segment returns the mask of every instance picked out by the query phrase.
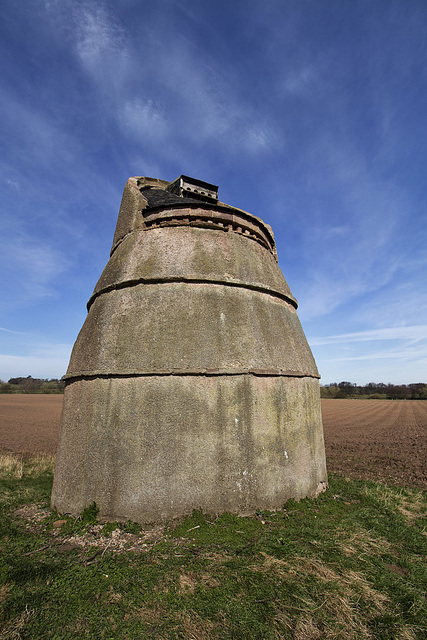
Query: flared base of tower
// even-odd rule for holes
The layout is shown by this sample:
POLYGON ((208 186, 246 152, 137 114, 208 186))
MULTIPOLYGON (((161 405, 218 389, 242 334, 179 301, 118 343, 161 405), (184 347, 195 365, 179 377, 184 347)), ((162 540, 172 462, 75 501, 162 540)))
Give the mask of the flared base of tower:
POLYGON ((76 516, 95 501, 103 521, 130 520, 144 524, 159 523, 186 516, 196 508, 210 514, 230 512, 248 515, 259 509, 273 510, 281 508, 288 499, 313 496, 326 487, 327 480, 318 383, 317 378, 259 375, 248 373, 232 375, 150 375, 130 377, 108 377, 74 380, 65 389, 63 419, 51 505, 61 512, 76 516))

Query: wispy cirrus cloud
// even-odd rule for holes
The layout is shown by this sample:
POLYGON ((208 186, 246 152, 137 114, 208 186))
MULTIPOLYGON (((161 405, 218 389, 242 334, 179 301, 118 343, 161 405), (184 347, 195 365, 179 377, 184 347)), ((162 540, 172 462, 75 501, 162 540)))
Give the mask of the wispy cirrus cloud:
POLYGON ((164 109, 149 99, 145 100, 136 98, 123 105, 119 118, 121 124, 133 138, 138 137, 143 141, 152 140, 158 141, 165 137, 168 128, 164 116, 164 109))
POLYGON ((90 0, 79 3, 49 4, 47 8, 48 15, 66 35, 70 50, 90 77, 93 87, 98 87, 94 99, 102 103, 105 112, 129 139, 130 130, 134 133, 138 142, 162 138, 168 146, 169 157, 183 153, 182 145, 187 146, 189 141, 199 146, 207 144, 226 149, 232 153, 246 152, 250 154, 269 153, 278 143, 272 122, 247 102, 238 90, 238 80, 231 64, 218 65, 213 52, 209 52, 203 46, 177 34, 176 26, 162 5, 152 8, 149 22, 140 24, 138 41, 129 32, 129 26, 123 24, 105 3, 90 0), (142 58, 144 65, 135 63, 142 58))
POLYGON ((424 381, 427 364, 427 340, 425 327, 408 327, 408 331, 387 330, 383 333, 379 332, 357 332, 353 334, 309 340, 311 345, 323 379, 327 383, 339 380, 351 380, 363 384, 373 380, 397 384, 424 381))
POLYGON ((322 156, 323 168, 314 170, 313 180, 317 182, 324 181, 321 190, 326 196, 323 204, 313 203, 314 213, 311 224, 302 230, 303 259, 308 267, 300 295, 304 301, 304 316, 308 319, 328 314, 360 296, 379 290, 393 282, 398 286, 409 263, 413 258, 413 244, 408 241, 407 215, 415 206, 409 194, 395 185, 392 179, 384 177, 371 169, 370 162, 355 148, 356 142, 348 139, 345 145, 318 140, 316 146, 311 152, 316 158, 322 156))
POLYGON ((71 350, 71 347, 61 354, 61 350, 58 345, 52 345, 53 349, 49 354, 17 356, 17 355, 0 354, 0 380, 7 380, 12 377, 27 376, 30 371, 32 377, 45 378, 61 378, 65 373, 67 368, 71 350))
POLYGON ((342 344, 347 343, 390 340, 406 340, 415 341, 427 339, 427 325, 417 325, 415 326, 409 326, 391 327, 351 333, 321 337, 314 337, 310 339, 310 343, 314 346, 323 345, 342 344))
MULTIPOLYGON (((64 163, 71 160, 77 145, 75 140, 63 126, 60 114, 48 111, 44 105, 25 102, 17 95, 5 90, 0 109, 2 120, 7 137, 13 139, 14 146, 10 156, 2 159, 2 164, 7 167, 8 162, 13 162, 22 169, 29 167, 37 161, 37 167, 43 166, 48 168, 53 159, 59 156, 64 163)), ((7 178, 8 184, 18 190, 21 185, 13 176, 7 178)))
POLYGON ((377 360, 381 360, 394 359, 398 361, 399 359, 408 360, 414 365, 414 355, 417 361, 417 365, 427 364, 427 348, 420 352, 418 350, 416 354, 407 349, 403 349, 383 352, 378 352, 374 351, 367 354, 359 355, 350 355, 330 358, 326 357, 322 360, 326 363, 336 362, 337 363, 354 362, 358 361, 365 362, 373 362, 377 360))
POLYGON ((86 2, 82 4, 75 4, 72 10, 76 27, 76 48, 77 52, 84 64, 91 66, 94 62, 98 62, 106 53, 115 53, 124 51, 125 31, 117 21, 107 12, 106 8, 97 2, 86 2))
POLYGON ((0 380, 7 380, 11 377, 32 375, 34 377, 48 378, 55 377, 59 378, 66 372, 71 351, 72 345, 52 340, 51 336, 43 335, 39 330, 17 331, 0 328, 0 380))
POLYGON ((28 335, 27 332, 24 332, 12 330, 4 327, 0 327, 0 331, 10 334, 23 336, 24 335, 28 335))
POLYGON ((0 267, 5 279, 3 298, 0 305, 0 309, 9 309, 27 305, 41 299, 55 296, 58 279, 69 265, 69 259, 60 251, 46 242, 40 241, 36 243, 26 234, 21 233, 18 235, 12 236, 4 246, 0 259, 0 267))

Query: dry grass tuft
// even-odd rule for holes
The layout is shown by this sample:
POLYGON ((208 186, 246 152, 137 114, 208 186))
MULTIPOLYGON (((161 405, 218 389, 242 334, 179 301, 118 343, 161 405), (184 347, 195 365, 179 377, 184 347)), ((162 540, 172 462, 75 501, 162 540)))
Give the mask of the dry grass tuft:
POLYGON ((24 611, 18 616, 9 621, 7 625, 2 629, 0 631, 0 637, 4 640, 21 640, 22 638, 21 632, 23 632, 26 625, 30 617, 34 615, 35 611, 31 609, 26 606, 24 611))
POLYGON ((233 556, 230 555, 224 552, 225 553, 212 552, 208 552, 203 555, 204 559, 208 560, 212 562, 212 564, 223 564, 233 559, 233 556))
MULTIPOLYGON (((167 611, 159 602, 155 602, 151 607, 146 605, 138 608, 135 612, 135 616, 139 618, 148 623, 155 624, 159 623, 163 618, 167 617, 168 613, 167 611)), ((126 614, 124 619, 128 619, 133 616, 130 614, 126 614)))
POLYGON ((8 598, 9 593, 11 588, 9 584, 5 583, 6 584, 0 585, 0 605, 2 605, 8 598))
POLYGON ((410 496, 402 496, 401 502, 397 506, 398 510, 407 518, 410 523, 420 517, 424 517, 426 512, 426 505, 425 494, 420 491, 413 491, 410 496))
POLYGON ((278 627, 280 628, 284 628, 287 630, 292 630, 293 626, 292 621, 286 611, 281 610, 276 613, 274 617, 274 621, 276 629, 276 636, 277 640, 281 639, 282 637, 280 634, 278 627))
POLYGON ((113 587, 110 587, 107 592, 108 597, 107 599, 107 603, 110 604, 123 600, 123 595, 120 593, 114 591, 113 587))
POLYGON ((397 631, 396 640, 416 640, 416 635, 414 635, 413 631, 408 628, 406 626, 398 632, 397 631))
POLYGON ((186 574, 181 574, 178 581, 179 583, 179 588, 180 592, 194 593, 198 583, 197 575, 188 573, 186 574))
POLYGON ((341 573, 337 567, 328 564, 316 558, 292 557, 292 564, 263 553, 264 562, 253 566, 251 570, 274 574, 296 581, 304 577, 311 576, 318 580, 330 584, 331 588, 326 597, 321 603, 310 598, 297 598, 301 605, 280 603, 280 611, 276 614, 275 621, 289 628, 289 619, 286 614, 294 612, 299 609, 310 614, 300 618, 294 632, 295 638, 308 639, 345 637, 348 640, 357 640, 361 638, 372 638, 371 632, 360 616, 359 603, 362 598, 364 605, 372 617, 386 613, 389 600, 387 596, 373 588, 367 579, 361 573, 353 571, 341 573), (326 618, 334 621, 320 630, 315 621, 326 618))
POLYGON ((268 553, 261 552, 261 555, 264 559, 264 561, 250 567, 250 569, 256 572, 267 573, 271 571, 280 576, 284 577, 292 572, 292 567, 285 561, 274 557, 267 554, 268 553))
POLYGON ((355 532, 350 535, 345 531, 340 532, 345 541, 340 543, 340 547, 345 555, 349 556, 357 554, 359 558, 363 558, 365 555, 369 558, 373 554, 377 555, 392 550, 392 546, 384 537, 378 537, 374 538, 367 530, 360 528, 359 531, 355 532))
POLYGON ((186 640, 215 640, 218 638, 218 634, 214 630, 214 624, 211 620, 204 619, 192 609, 188 609, 178 613, 178 617, 182 629, 186 640))
POLYGON ((298 621, 295 628, 294 636, 294 640, 318 640, 325 637, 322 631, 317 627, 313 621, 311 616, 306 617, 301 617, 298 621))
POLYGON ((215 588, 219 586, 220 586, 220 584, 218 580, 210 575, 211 574, 203 574, 201 577, 202 584, 207 587, 210 588, 215 588))
POLYGON ((24 475, 29 476, 34 476, 39 474, 50 473, 54 471, 55 459, 55 455, 43 454, 38 454, 34 456, 30 456, 23 454, 14 454, 2 453, 0 456, 0 472, 18 479, 22 478, 24 475))
POLYGON ((366 486, 363 491, 366 496, 374 497, 381 505, 392 510, 397 509, 410 521, 411 521, 425 514, 425 508, 426 504, 425 497, 425 492, 416 489, 396 491, 395 488, 387 484, 377 483, 374 487, 366 486))
POLYGON ((22 478, 23 474, 23 455, 1 454, 0 457, 0 471, 15 478, 22 478))

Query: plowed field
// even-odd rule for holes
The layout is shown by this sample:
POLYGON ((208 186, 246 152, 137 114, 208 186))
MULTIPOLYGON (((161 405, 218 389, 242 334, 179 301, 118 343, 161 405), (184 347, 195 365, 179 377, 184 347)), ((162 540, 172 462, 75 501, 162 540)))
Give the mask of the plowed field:
POLYGON ((63 399, 63 394, 40 395, 36 394, 0 394, 0 452, 27 453, 47 453, 52 454, 56 452, 63 399))
MULTIPOLYGON (((427 401, 344 400, 322 399, 322 407, 328 470, 355 477, 379 480, 405 485, 413 485, 427 488, 427 401)), ((56 449, 63 395, 8 395, 0 395, 0 452, 31 453, 54 453, 56 449)))
POLYGON ((427 401, 347 400, 322 399, 322 409, 328 470, 355 477, 385 481, 405 485, 415 485, 427 488, 427 401))

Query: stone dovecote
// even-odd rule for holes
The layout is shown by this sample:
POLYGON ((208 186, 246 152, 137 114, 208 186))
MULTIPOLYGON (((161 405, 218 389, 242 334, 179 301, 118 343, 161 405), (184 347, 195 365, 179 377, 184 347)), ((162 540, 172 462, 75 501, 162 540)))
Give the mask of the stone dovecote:
POLYGON ((130 178, 126 184, 109 260, 88 303, 88 315, 75 344, 66 376, 63 416, 51 504, 61 512, 76 515, 96 501, 101 519, 157 523, 184 516, 197 508, 213 515, 225 511, 249 514, 259 509, 278 509, 290 498, 312 496, 325 488, 327 483, 317 369, 297 315, 297 304, 279 268, 273 232, 260 218, 218 201, 217 186, 182 175, 174 182, 142 177, 130 178))

